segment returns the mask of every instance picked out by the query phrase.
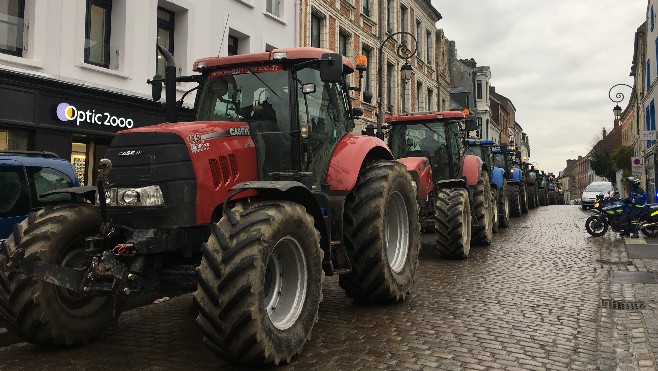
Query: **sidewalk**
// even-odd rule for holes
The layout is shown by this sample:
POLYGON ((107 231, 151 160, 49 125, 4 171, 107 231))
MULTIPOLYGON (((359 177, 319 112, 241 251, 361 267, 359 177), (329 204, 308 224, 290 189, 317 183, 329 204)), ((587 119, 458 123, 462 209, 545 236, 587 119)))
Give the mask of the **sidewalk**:
POLYGON ((602 249, 602 260, 598 261, 603 269, 608 272, 608 285, 602 292, 602 301, 602 314, 608 329, 612 346, 614 350, 617 370, 656 370, 658 354, 658 238, 646 238, 640 234, 640 238, 623 238, 623 244, 615 243, 619 237, 612 239, 612 245, 602 249))

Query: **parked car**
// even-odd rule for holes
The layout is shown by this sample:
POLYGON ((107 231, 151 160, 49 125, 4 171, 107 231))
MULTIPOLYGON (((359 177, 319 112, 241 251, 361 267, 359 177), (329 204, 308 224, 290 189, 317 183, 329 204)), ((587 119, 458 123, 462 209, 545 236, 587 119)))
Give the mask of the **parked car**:
POLYGON ((581 197, 581 208, 584 210, 593 207, 597 195, 602 194, 606 197, 614 197, 617 193, 617 192, 612 183, 607 181, 599 181, 590 183, 584 190, 581 197))
POLYGON ((0 209, 0 241, 9 237, 13 226, 25 219, 30 212, 44 207, 48 205, 61 202, 72 201, 74 196, 70 194, 59 194, 47 196, 43 196, 46 192, 61 188, 76 187, 80 185, 76 172, 69 161, 59 158, 56 154, 48 152, 14 151, 0 151, 0 209))

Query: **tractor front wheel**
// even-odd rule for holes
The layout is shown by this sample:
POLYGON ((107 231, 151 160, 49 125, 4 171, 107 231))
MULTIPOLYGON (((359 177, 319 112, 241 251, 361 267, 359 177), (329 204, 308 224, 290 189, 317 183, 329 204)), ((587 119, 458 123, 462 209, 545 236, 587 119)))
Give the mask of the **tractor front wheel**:
POLYGON ((473 210, 473 215, 475 219, 472 225, 472 242, 476 245, 489 245, 493 239, 493 235, 491 205, 491 191, 488 173, 484 172, 478 182, 474 191, 472 208, 473 210))
POLYGON ((468 257, 470 251, 471 233, 471 214, 468 193, 467 189, 442 189, 438 191, 435 210, 435 228, 437 232, 437 249, 440 256, 449 259, 462 259, 468 257))
POLYGON ((510 215, 513 217, 519 217, 522 215, 521 202, 520 193, 520 189, 518 184, 509 184, 508 187, 509 200, 510 210, 510 215))
POLYGON ((344 240, 352 266, 352 272, 339 276, 339 284, 350 298, 359 301, 374 303, 394 302, 403 300, 410 291, 417 270, 420 245, 420 233, 419 210, 411 177, 402 164, 390 161, 376 161, 365 166, 361 172, 354 188, 345 200, 344 227, 344 240))
MULTIPOLYGON (((0 314, 30 343, 46 345, 70 345, 88 342, 103 335, 116 318, 114 298, 108 295, 79 293, 38 280, 33 279, 21 273, 15 272, 6 273, 0 269, 0 314)), ((18 250, 24 251, 25 259, 37 263, 53 264, 71 268, 83 268, 86 262, 85 251, 85 239, 95 235, 99 232, 102 220, 100 215, 93 205, 81 203, 77 204, 62 204, 31 213, 26 220, 14 227, 12 235, 5 242, 6 253, 12 254, 18 250)))
POLYGON ((211 224, 211 234, 203 249, 203 260, 197 269, 198 287, 194 295, 194 301, 199 313, 196 322, 204 337, 203 342, 215 353, 236 363, 258 365, 288 362, 301 351, 318 317, 318 310, 322 295, 321 289, 323 274, 321 267, 323 253, 320 247, 320 237, 312 218, 300 204, 284 201, 266 201, 244 205, 240 204, 227 212, 217 224, 211 224))

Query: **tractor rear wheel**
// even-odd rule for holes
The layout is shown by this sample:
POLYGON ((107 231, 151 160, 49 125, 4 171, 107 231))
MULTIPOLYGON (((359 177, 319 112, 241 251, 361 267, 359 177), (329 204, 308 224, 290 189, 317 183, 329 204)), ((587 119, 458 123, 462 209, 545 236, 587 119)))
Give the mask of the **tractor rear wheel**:
POLYGON ((217 224, 211 224, 211 235, 203 247, 203 260, 197 269, 198 287, 194 295, 194 301, 199 313, 196 322, 204 337, 203 342, 210 349, 219 355, 237 363, 257 365, 289 362, 295 355, 300 353, 318 317, 318 310, 322 295, 321 289, 323 276, 321 266, 323 253, 320 247, 320 236, 314 225, 314 221, 301 204, 284 201, 265 201, 246 205, 240 204, 231 209, 217 224))
POLYGON ((410 291, 417 270, 420 245, 420 228, 418 204, 411 177, 404 166, 399 163, 390 161, 376 161, 365 166, 361 171, 355 187, 346 199, 344 217, 344 240, 352 266, 352 272, 339 276, 339 284, 350 298, 359 301, 374 303, 394 302, 403 300, 410 291))
POLYGON ((541 206, 545 206, 547 205, 547 201, 546 190, 543 188, 539 188, 537 194, 538 192, 539 205, 541 206))
MULTIPOLYGON (((82 294, 42 281, 30 278, 21 273, 15 272, 6 273, 0 269, 0 314, 30 343, 46 345, 70 345, 88 342, 103 335, 115 319, 115 300, 111 296, 95 294, 82 294)), ((97 235, 103 219, 93 205, 80 203, 56 205, 30 214, 27 219, 14 227, 12 235, 4 243, 5 252, 11 254, 21 249, 26 259, 33 262, 58 265, 73 268, 81 268, 85 266, 85 238, 97 235)))
POLYGON ((449 259, 460 259, 468 257, 470 251, 471 233, 471 214, 468 193, 467 189, 440 189, 437 194, 435 213, 435 228, 437 231, 437 249, 440 256, 449 259))
POLYGON ((479 179, 473 194, 473 203, 472 205, 474 221, 471 227, 472 243, 476 245, 488 245, 492 242, 493 238, 491 199, 491 191, 488 173, 483 172, 481 178, 479 179))
POLYGON ((507 228, 509 224, 510 212, 510 204, 509 200, 510 200, 508 192, 508 188, 505 184, 504 187, 500 190, 498 203, 499 207, 499 226, 502 228, 507 228))
POLYGON ((536 192, 536 188, 534 185, 531 187, 527 188, 528 194, 527 196, 528 200, 528 207, 529 209, 533 209, 537 207, 538 206, 536 202, 537 201, 536 192))
POLYGON ((522 214, 521 205, 520 190, 518 184, 509 184, 508 187, 509 200, 510 210, 510 215, 513 217, 520 217, 522 214))
POLYGON ((520 191, 519 192, 520 200, 521 212, 524 214, 528 213, 528 198, 527 187, 523 184, 519 186, 520 191))

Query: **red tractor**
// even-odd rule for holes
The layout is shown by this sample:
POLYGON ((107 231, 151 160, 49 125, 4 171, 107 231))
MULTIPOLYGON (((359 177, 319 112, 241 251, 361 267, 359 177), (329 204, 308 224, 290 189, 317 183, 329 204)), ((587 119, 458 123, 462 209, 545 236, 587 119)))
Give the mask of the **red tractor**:
POLYGON ((464 258, 468 256, 471 243, 478 245, 489 245, 493 238, 493 220, 496 204, 493 200, 488 167, 477 155, 465 155, 464 142, 465 133, 474 129, 471 121, 460 111, 447 111, 445 112, 422 112, 388 116, 385 121, 389 124, 389 144, 398 161, 404 164, 414 179, 420 211, 421 224, 425 227, 434 227, 438 235, 437 246, 440 255, 447 258, 464 258))
POLYGON ((120 312, 124 300, 145 295, 170 273, 196 267, 197 284, 194 299, 205 344, 220 356, 242 364, 275 364, 288 361, 301 351, 318 317, 323 275, 340 274, 339 283, 349 297, 362 302, 383 303, 404 300, 410 290, 417 269, 420 231, 417 202, 410 175, 379 138, 350 134, 361 111, 352 107, 347 77, 356 70, 348 59, 324 49, 294 48, 255 54, 200 59, 193 64, 197 75, 177 78, 172 56, 160 50, 167 59, 166 76, 153 78, 154 99, 159 99, 163 81, 166 87, 168 124, 125 130, 115 137, 101 166, 98 189, 85 187, 58 191, 80 194, 97 203, 59 205, 33 214, 15 229, 0 251, 0 314, 30 342, 38 344, 71 344, 87 342, 103 334, 120 312), (195 122, 176 123, 175 89, 177 81, 198 82, 195 122))

